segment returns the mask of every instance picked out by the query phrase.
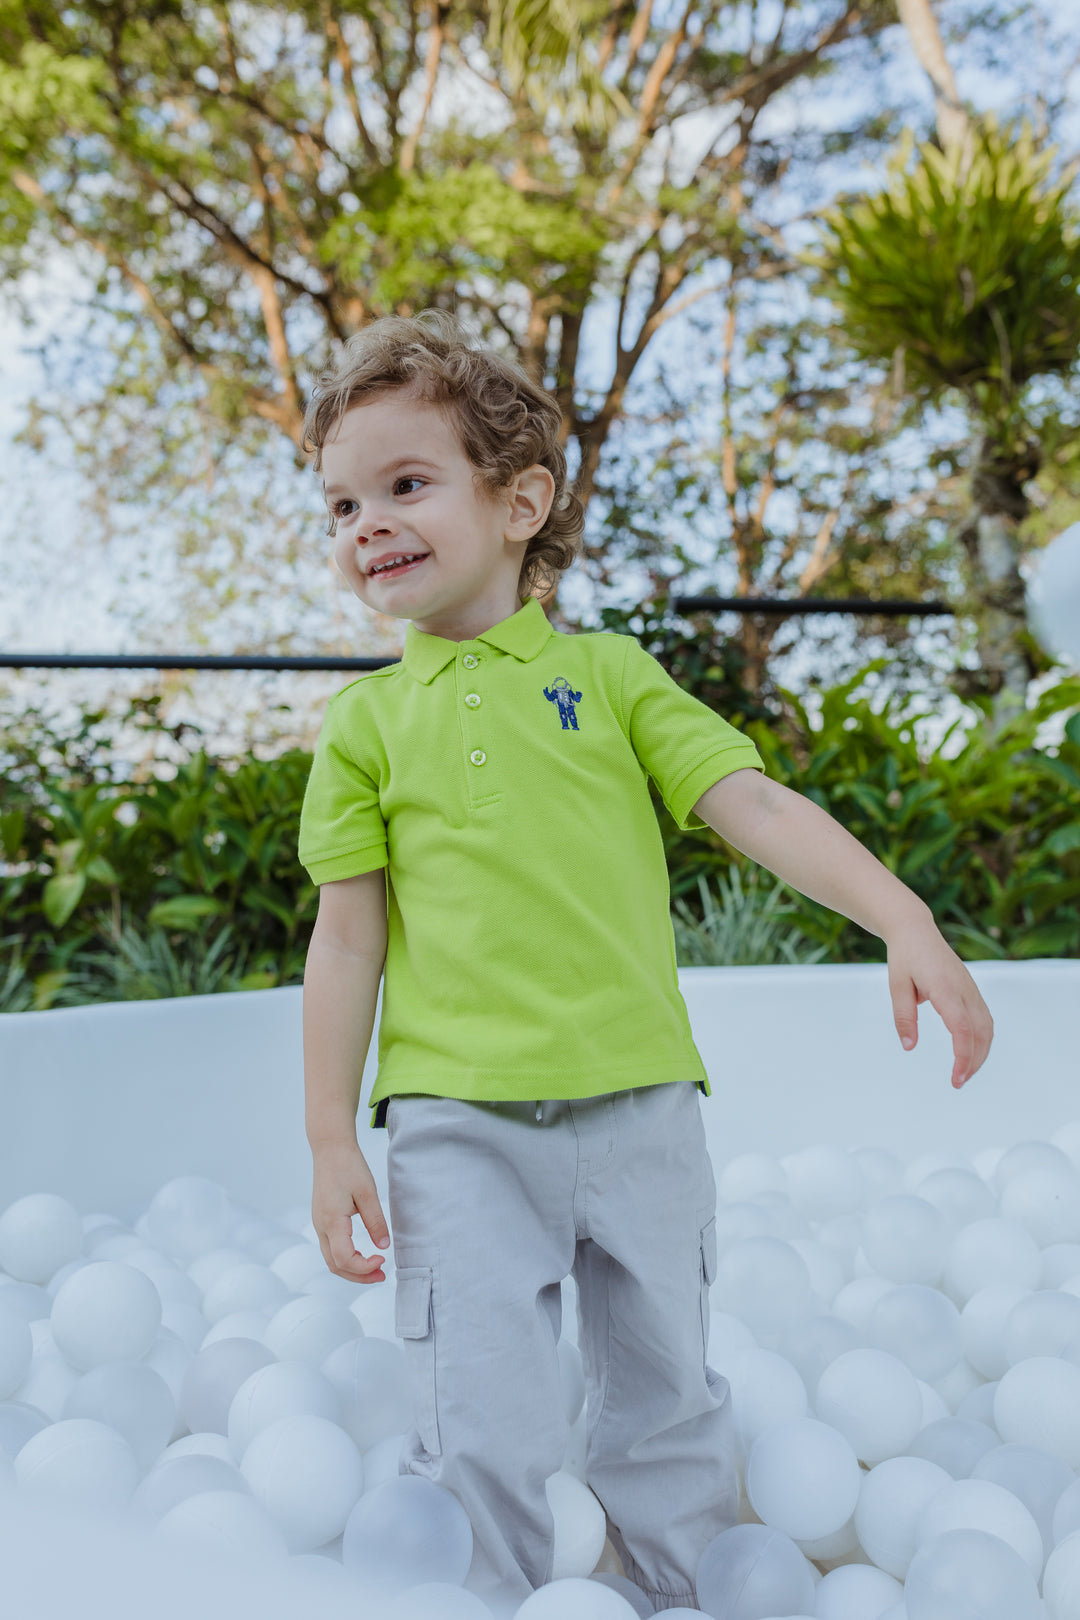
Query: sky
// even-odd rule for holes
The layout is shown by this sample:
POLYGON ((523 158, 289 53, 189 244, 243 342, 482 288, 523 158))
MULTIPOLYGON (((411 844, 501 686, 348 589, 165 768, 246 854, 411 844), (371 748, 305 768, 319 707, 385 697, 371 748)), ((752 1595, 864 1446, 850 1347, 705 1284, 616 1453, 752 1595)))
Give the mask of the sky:
MULTIPOLYGON (((87 536, 86 494, 58 447, 46 459, 13 442, 28 399, 42 379, 32 346, 48 333, 78 333, 76 303, 85 287, 67 258, 44 262, 23 288, 36 323, 29 333, 0 300, 0 648, 46 652, 193 651, 176 628, 177 564, 147 523, 103 550, 87 536)), ((78 703, 122 702, 124 696, 163 685, 171 692, 169 718, 195 721, 207 731, 206 745, 226 752, 261 743, 268 754, 289 742, 311 747, 326 699, 350 678, 336 671, 298 674, 33 671, 0 670, 0 699, 10 695, 16 706, 40 701, 63 718, 73 716, 78 703), (293 720, 274 710, 285 702, 293 707, 293 720)), ((289 615, 295 596, 283 578, 278 601, 261 594, 253 610, 240 598, 209 631, 211 645, 197 650, 218 652, 269 647, 287 630, 294 633, 293 651, 397 655, 404 639, 404 621, 376 620, 348 591, 329 561, 329 547, 320 522, 313 530, 308 566, 324 578, 322 605, 298 624, 289 615)), ((961 94, 976 106, 1010 111, 1017 97, 1017 79, 972 60, 969 52, 948 45, 961 94)), ((901 29, 891 30, 886 68, 890 93, 930 117, 931 91, 901 29)), ((585 334, 586 378, 602 384, 610 373, 614 339, 612 311, 597 309, 585 334)), ((594 622, 598 604, 587 578, 571 569, 559 589, 564 612, 594 622)), ((1038 29, 1033 27, 1022 79, 1031 87, 1061 69, 1040 50, 1038 29)), ((964 710, 946 691, 935 716, 919 730, 928 747, 964 710)), ((801 659, 796 655, 778 662, 774 671, 781 684, 799 691, 801 659)), ((685 150, 698 149, 706 131, 704 117, 684 120, 685 150)), ((1069 16, 1069 0, 1041 0, 1030 8, 1032 16, 1069 16)), ((1080 151, 1080 117, 1074 107, 1063 132, 1069 151, 1080 151)), ((679 583, 685 592, 712 586, 734 593, 712 573, 679 583)), ((838 112, 815 90, 822 120, 838 112)), ((647 581, 626 578, 624 602, 647 581)), ((132 758, 146 751, 137 736, 127 736, 132 758)), ((946 28, 953 8, 947 2, 938 11, 946 28)), ((847 620, 843 635, 854 636, 856 621, 847 620)), ((665 338, 678 347, 674 321, 665 338)), ((1042 739, 1053 743, 1059 722, 1042 739)), ((842 116, 852 114, 847 91, 842 116)), ((815 694, 804 693, 812 712, 815 694)))

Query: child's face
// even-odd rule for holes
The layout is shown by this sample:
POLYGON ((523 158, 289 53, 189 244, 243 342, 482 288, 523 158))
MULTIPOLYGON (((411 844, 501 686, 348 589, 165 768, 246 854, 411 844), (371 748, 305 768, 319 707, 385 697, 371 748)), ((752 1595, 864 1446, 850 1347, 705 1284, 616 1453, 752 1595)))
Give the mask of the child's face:
POLYGON ((459 640, 470 638, 519 610, 518 583, 527 539, 542 526, 554 492, 553 476, 541 465, 519 474, 497 500, 485 498, 452 423, 437 407, 397 389, 349 408, 322 450, 322 476, 327 505, 337 519, 334 561, 356 596, 376 612, 412 620, 420 631, 459 640), (372 566, 400 554, 422 554, 423 560, 405 569, 372 574, 372 566))

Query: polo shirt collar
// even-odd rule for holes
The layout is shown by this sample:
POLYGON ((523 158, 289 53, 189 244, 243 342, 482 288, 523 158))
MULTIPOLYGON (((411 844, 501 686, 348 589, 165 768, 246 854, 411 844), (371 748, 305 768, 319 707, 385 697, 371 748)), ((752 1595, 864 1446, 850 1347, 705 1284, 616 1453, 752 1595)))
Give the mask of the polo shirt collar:
MULTIPOLYGON (((473 639, 484 642, 525 661, 535 658, 553 632, 539 599, 533 595, 516 612, 473 639)), ((402 662, 411 676, 428 685, 456 656, 461 644, 457 641, 420 632, 410 620, 407 626, 402 662)))

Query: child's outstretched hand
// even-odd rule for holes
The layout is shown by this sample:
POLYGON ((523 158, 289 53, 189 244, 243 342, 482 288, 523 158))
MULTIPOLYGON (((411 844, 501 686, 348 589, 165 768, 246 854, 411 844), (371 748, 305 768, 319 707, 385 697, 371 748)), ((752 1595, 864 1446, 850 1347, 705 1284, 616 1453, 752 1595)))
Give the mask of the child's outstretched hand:
POLYGON ((917 1040, 917 1005, 929 999, 953 1038, 954 1062, 951 1084, 957 1090, 978 1071, 988 1055, 993 1036, 993 1019, 970 973, 932 921, 919 919, 902 924, 887 939, 888 975, 896 1028, 906 1049, 914 1048, 917 1040))

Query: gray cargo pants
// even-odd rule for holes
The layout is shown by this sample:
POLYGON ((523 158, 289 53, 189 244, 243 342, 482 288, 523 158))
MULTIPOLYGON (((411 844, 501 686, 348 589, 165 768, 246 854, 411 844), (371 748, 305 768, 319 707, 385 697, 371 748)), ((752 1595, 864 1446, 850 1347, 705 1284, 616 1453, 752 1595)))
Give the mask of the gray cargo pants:
POLYGON ((495 1616, 509 1615, 552 1575, 554 1527, 544 1483, 563 1464, 568 1436, 556 1348, 562 1325, 562 1279, 573 1273, 578 1290, 579 1339, 586 1379, 587 1483, 605 1509, 609 1537, 628 1575, 658 1609, 697 1605, 693 1586, 698 1562, 709 1541, 737 1523, 737 1482, 728 1381, 706 1364, 710 1284, 716 1272, 715 1187, 695 1083, 688 1079, 571 1100, 477 1102, 417 1094, 396 1095, 388 1106, 388 1187, 396 1280, 396 1331, 404 1346, 414 1403, 414 1424, 403 1445, 398 1472, 426 1477, 455 1494, 472 1520, 475 1553, 465 1585, 491 1605, 495 1616))

